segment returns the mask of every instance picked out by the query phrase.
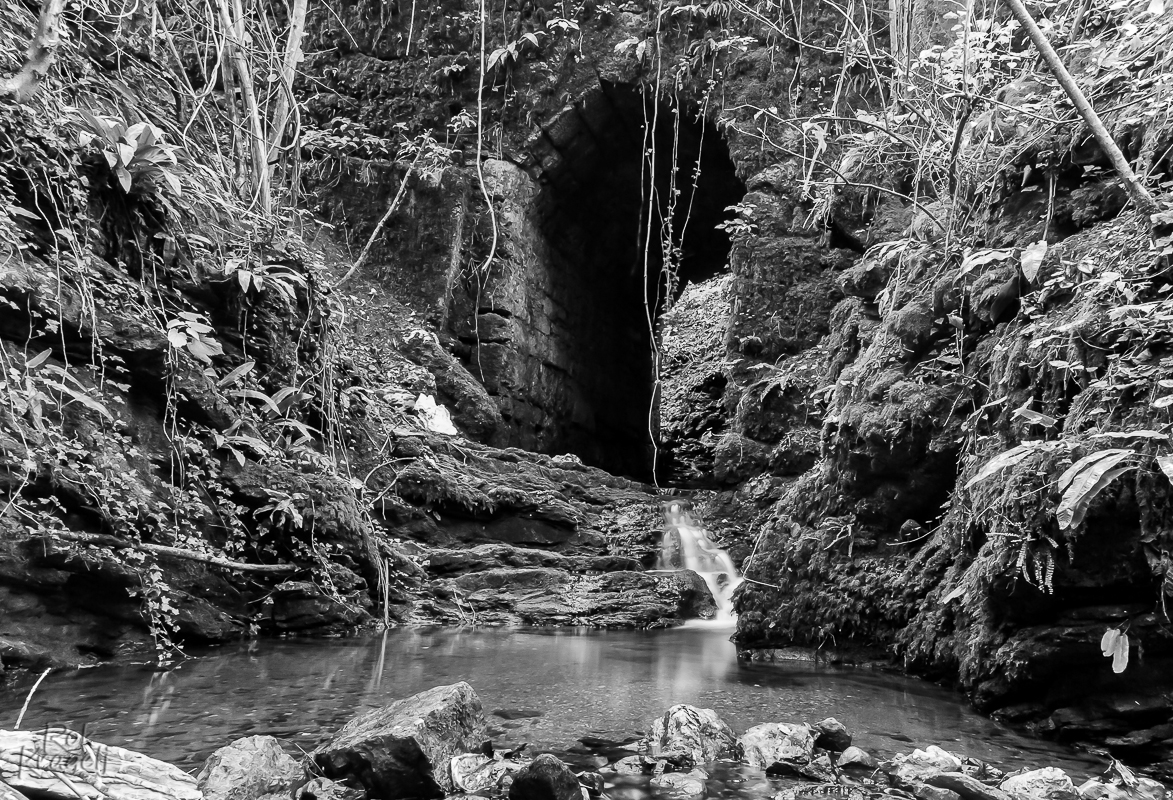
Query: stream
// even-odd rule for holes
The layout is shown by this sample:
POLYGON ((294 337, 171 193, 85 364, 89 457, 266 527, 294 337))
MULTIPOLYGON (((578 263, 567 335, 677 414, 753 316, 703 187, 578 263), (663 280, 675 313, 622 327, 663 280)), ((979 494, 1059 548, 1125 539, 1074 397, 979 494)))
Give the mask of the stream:
MULTIPOLYGON (((579 769, 598 765, 601 744, 582 745, 581 736, 623 742, 639 735, 672 704, 687 703, 716 710, 737 732, 764 721, 818 721, 831 715, 846 725, 858 745, 879 757, 933 744, 989 761, 1005 769, 1054 765, 1068 770, 1077 782, 1104 769, 1104 761, 1045 742, 1022 737, 967 709, 957 695, 933 685, 886 673, 797 662, 769 664, 739 662, 727 630, 689 627, 655 631, 607 631, 576 629, 402 629, 359 639, 256 641, 195 652, 168 672, 145 666, 105 666, 49 676, 33 697, 22 728, 62 725, 80 729, 99 741, 131 748, 195 771, 213 750, 241 736, 270 733, 308 752, 356 714, 437 685, 469 681, 481 699, 494 743, 499 749, 529 742, 530 752, 553 751, 579 769)), ((28 686, 0 696, 0 728, 14 724, 28 686)), ((765 783, 760 777, 728 779, 765 783)))

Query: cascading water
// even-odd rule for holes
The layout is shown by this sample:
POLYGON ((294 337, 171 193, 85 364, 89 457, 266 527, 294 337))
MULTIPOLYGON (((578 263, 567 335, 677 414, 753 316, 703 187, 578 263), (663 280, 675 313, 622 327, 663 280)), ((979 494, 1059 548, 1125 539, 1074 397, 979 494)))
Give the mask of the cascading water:
POLYGON ((733 625, 736 619, 732 605, 733 592, 742 581, 728 554, 708 539, 707 532, 689 513, 689 505, 687 501, 675 499, 664 504, 665 528, 657 567, 661 569, 690 569, 699 574, 709 588, 717 607, 717 614, 712 623, 722 625, 733 625))

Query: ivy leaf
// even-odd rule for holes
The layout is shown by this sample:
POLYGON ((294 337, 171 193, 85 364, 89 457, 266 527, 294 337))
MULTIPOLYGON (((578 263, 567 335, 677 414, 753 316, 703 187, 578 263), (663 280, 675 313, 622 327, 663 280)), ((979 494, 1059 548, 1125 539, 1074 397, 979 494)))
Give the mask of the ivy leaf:
POLYGON ((212 351, 205 342, 197 338, 191 338, 186 345, 189 352, 198 360, 206 364, 212 364, 211 359, 212 351))

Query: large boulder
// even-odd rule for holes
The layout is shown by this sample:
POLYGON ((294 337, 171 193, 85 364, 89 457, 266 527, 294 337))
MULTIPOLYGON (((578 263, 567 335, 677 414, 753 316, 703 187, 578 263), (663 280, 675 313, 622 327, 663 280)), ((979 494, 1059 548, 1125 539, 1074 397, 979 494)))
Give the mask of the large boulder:
POLYGON ((682 704, 671 707, 664 715, 653 722, 647 742, 651 755, 681 754, 687 763, 698 765, 724 757, 738 758, 740 754, 740 746, 732 730, 714 711, 682 704))
POLYGON ((582 800, 582 791, 577 777, 570 768, 555 756, 548 754, 540 754, 517 774, 510 787, 509 794, 510 800, 582 800))
POLYGON ((807 725, 780 723, 765 723, 751 728, 737 740, 742 750, 742 760, 747 764, 767 771, 779 763, 806 764, 812 760, 815 741, 813 733, 807 725))
POLYGON ((371 795, 388 800, 441 797, 454 789, 449 773, 449 764, 453 756, 479 748, 485 737, 485 721, 480 701, 469 684, 461 683, 437 687, 356 717, 346 724, 334 737, 311 754, 311 759, 326 777, 362 785, 371 795))
POLYGON ((1047 767, 1009 776, 998 787, 1012 796, 1022 796, 1036 800, 1077 800, 1079 795, 1072 780, 1063 770, 1053 767, 1047 767))
POLYGON ((197 777, 197 784, 206 800, 254 800, 270 793, 287 792, 305 779, 304 771, 298 762, 285 753, 277 739, 270 736, 251 736, 236 740, 214 752, 207 760, 197 777))

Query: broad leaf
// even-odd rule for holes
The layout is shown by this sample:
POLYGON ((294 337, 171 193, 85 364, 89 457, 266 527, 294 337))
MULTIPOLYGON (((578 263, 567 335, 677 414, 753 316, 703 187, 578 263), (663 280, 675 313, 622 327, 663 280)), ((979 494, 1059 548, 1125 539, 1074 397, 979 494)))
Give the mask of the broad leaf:
POLYGON ((252 370, 255 366, 255 361, 247 361, 232 370, 217 382, 217 387, 223 387, 232 383, 252 370))
POLYGON ((247 389, 237 389, 228 393, 233 396, 255 399, 262 401, 267 407, 277 415, 281 414, 279 407, 275 404, 269 396, 259 391, 247 389))
POLYGON ((992 262, 1005 260, 1014 256, 1014 248, 1004 248, 1002 249, 981 249, 973 251, 964 257, 960 268, 962 275, 976 268, 992 262))
POLYGON ((1173 454, 1167 454, 1156 459, 1158 466, 1168 479, 1173 483, 1173 454))
POLYGON ((978 473, 966 483, 964 488, 968 489, 1003 469, 1015 465, 1040 448, 1049 449, 1054 448, 1054 443, 1046 443, 1039 440, 1032 440, 1021 444, 996 456, 986 463, 978 473))
POLYGON ((1056 486, 1057 490, 1061 493, 1065 493, 1069 485, 1079 473, 1103 458, 1120 454, 1132 454, 1132 450, 1115 448, 1098 451, 1077 461, 1061 475, 1056 486))
POLYGON ((27 369, 34 369, 44 363, 52 353, 52 349, 46 349, 27 361, 26 366, 27 369))
POLYGON ((1057 422, 1056 418, 1035 411, 1028 408, 1032 400, 1028 399, 1024 404, 1013 412, 1012 416, 1016 418, 1021 418, 1029 423, 1041 425, 1048 428, 1053 427, 1057 422))
POLYGON ((1020 263, 1023 274, 1027 281, 1033 283, 1036 277, 1047 252, 1048 246, 1044 239, 1026 246, 1023 250, 1020 263))
POLYGON ((1122 466, 1118 466, 1121 462, 1134 456, 1135 452, 1128 450, 1103 451, 1106 455, 1099 453, 1080 460, 1072 469, 1083 464, 1074 474, 1062 496, 1056 515, 1061 528, 1069 531, 1081 524, 1092 501, 1099 493, 1123 473, 1135 468, 1135 463, 1122 466))

